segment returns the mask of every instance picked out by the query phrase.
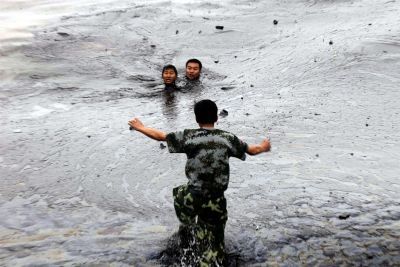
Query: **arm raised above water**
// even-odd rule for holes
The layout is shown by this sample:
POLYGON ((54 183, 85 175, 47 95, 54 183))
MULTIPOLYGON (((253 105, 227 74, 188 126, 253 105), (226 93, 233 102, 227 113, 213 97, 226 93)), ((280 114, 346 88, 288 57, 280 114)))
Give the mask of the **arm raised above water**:
POLYGON ((271 145, 269 139, 265 139, 259 144, 254 144, 250 145, 250 143, 247 148, 246 153, 250 155, 256 155, 261 153, 270 151, 271 147, 271 145))
POLYGON ((135 118, 131 120, 127 123, 135 130, 138 131, 152 139, 159 141, 166 141, 166 133, 162 131, 152 128, 147 127, 137 118, 135 118))

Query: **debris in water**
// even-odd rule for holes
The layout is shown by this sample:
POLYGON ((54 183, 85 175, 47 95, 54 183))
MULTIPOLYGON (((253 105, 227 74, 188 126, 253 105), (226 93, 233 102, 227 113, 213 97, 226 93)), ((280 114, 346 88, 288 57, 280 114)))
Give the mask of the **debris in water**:
POLYGON ((179 32, 179 30, 176 30, 176 34, 180 33, 179 32))
POLYGON ((331 39, 329 42, 329 45, 333 45, 333 41, 331 39))
POLYGON ((216 26, 216 29, 221 30, 225 29, 224 28, 224 26, 216 26))
POLYGON ((351 156, 354 156, 354 153, 350 153, 351 156))
POLYGON ((69 34, 64 32, 57 32, 58 35, 65 37, 69 36, 69 34))
POLYGON ((369 125, 370 124, 366 123, 365 126, 368 127, 369 125))
POLYGON ((345 220, 349 218, 351 216, 348 214, 344 214, 346 215, 339 215, 338 219, 339 218, 341 220, 345 220))
POLYGON ((230 90, 236 88, 233 86, 225 86, 220 88, 222 89, 220 90, 230 90))
POLYGON ((160 147, 161 149, 165 149, 167 147, 162 143, 160 143, 160 147))
POLYGON ((91 135, 87 135, 87 138, 91 138, 91 135))
POLYGON ((273 22, 274 25, 277 25, 278 24, 278 20, 274 19, 273 22))
POLYGON ((319 154, 314 155, 317 157, 319 157, 319 154))
POLYGON ((217 63, 215 64, 219 63, 219 60, 215 60, 214 63, 217 63))
POLYGON ((17 129, 13 130, 13 133, 22 133, 22 130, 20 129, 17 129))
POLYGON ((251 83, 250 87, 254 87, 253 83, 252 85, 251 83))
POLYGON ((200 29, 198 33, 201 34, 202 32, 200 29))
POLYGON ((228 116, 228 111, 224 109, 223 108, 219 114, 219 116, 224 117, 228 116))
POLYGON ((150 44, 151 48, 156 48, 156 45, 151 45, 150 44))

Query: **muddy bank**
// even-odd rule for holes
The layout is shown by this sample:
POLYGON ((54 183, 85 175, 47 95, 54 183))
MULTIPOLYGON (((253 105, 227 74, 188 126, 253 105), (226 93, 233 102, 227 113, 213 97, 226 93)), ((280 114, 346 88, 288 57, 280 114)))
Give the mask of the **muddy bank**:
MULTIPOLYGON (((158 265, 153 256, 164 248, 166 241, 177 228, 178 222, 174 215, 171 193, 172 188, 185 182, 184 171, 185 155, 171 155, 157 143, 129 131, 126 122, 133 116, 141 117, 145 123, 167 131, 196 126, 192 109, 195 99, 210 98, 229 114, 219 120, 218 127, 232 131, 247 142, 257 142, 264 136, 270 136, 273 146, 272 153, 242 161, 231 160, 231 180, 227 193, 229 218, 226 230, 227 251, 243 266, 274 265, 344 265, 395 266, 400 262, 399 223, 400 216, 399 151, 399 64, 400 57, 399 20, 400 4, 395 1, 300 1, 221 1, 217 3, 195 1, 131 3, 119 2, 120 8, 109 1, 90 8, 76 4, 68 14, 62 11, 57 19, 26 30, 34 36, 23 45, 1 46, 0 71, 0 176, 0 262, 6 266, 95 264, 158 265), (181 75, 186 58, 198 57, 204 63, 203 88, 178 95, 168 101, 157 93, 161 67, 167 63, 176 64, 181 75)), ((28 11, 53 8, 41 2, 41 6, 24 6, 28 11)))

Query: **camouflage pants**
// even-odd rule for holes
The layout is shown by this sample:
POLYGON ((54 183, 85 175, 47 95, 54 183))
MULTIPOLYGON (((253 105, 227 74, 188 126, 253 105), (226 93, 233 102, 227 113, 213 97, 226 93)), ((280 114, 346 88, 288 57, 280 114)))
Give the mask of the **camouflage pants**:
POLYGON ((224 230, 227 219, 226 200, 223 195, 215 198, 210 198, 197 195, 190 192, 187 185, 182 185, 173 189, 174 205, 176 214, 181 223, 179 231, 181 251, 183 252, 181 265, 200 266, 223 266, 224 258, 224 230))

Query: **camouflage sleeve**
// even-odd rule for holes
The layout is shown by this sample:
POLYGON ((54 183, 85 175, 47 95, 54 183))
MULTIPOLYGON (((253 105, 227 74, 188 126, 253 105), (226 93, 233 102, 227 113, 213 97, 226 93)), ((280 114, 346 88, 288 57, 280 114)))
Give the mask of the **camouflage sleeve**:
POLYGON ((235 135, 232 141, 231 154, 232 157, 234 157, 238 158, 244 161, 246 158, 246 152, 248 145, 237 137, 235 135))
POLYGON ((168 134, 167 133, 166 139, 167 145, 170 153, 184 153, 184 132, 182 131, 178 131, 180 132, 172 132, 168 134))

